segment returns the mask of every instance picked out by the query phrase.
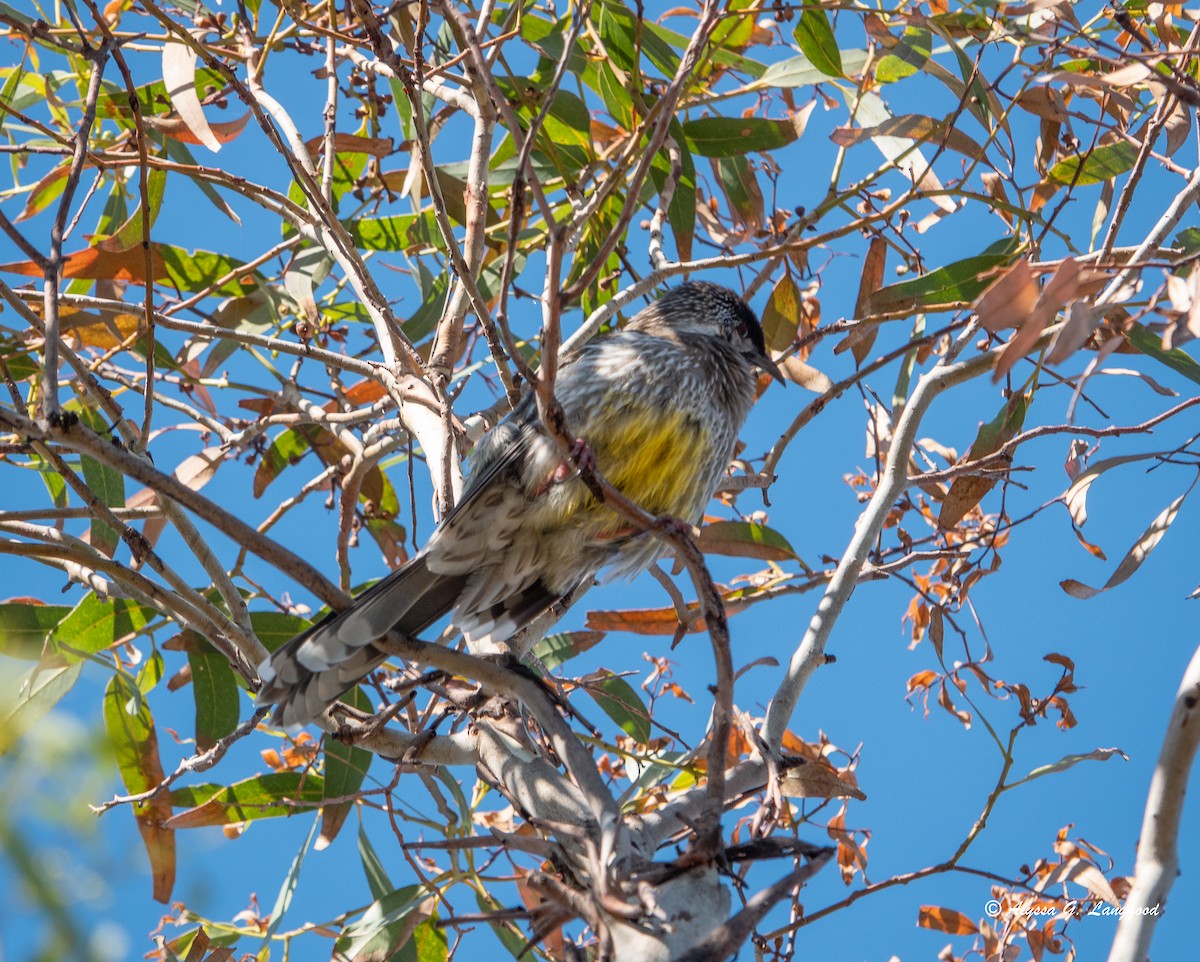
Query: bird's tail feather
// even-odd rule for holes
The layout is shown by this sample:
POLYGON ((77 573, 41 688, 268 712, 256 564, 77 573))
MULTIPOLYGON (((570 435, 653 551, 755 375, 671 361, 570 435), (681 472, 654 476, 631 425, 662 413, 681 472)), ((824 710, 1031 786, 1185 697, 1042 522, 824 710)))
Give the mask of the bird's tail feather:
POLYGON ((258 705, 274 704, 273 721, 285 727, 303 725, 318 718, 328 706, 386 660, 387 655, 374 643, 391 629, 415 637, 454 606, 468 575, 430 572, 424 551, 356 598, 351 608, 329 617, 275 651, 258 669, 262 684, 257 700, 258 705))

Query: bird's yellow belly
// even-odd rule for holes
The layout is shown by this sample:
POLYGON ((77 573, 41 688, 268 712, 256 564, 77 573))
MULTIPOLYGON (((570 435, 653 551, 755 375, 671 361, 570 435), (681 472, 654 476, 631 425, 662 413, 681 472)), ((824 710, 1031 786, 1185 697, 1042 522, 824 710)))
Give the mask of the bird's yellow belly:
MULTIPOLYGON (((590 426, 584 436, 604 477, 623 493, 651 514, 678 516, 693 522, 708 495, 712 439, 697 416, 680 410, 641 408, 623 411, 590 426)), ((550 525, 558 526, 572 519, 585 524, 591 536, 601 538, 624 531, 629 523, 597 503, 580 480, 571 480, 550 493, 551 512, 550 525)))

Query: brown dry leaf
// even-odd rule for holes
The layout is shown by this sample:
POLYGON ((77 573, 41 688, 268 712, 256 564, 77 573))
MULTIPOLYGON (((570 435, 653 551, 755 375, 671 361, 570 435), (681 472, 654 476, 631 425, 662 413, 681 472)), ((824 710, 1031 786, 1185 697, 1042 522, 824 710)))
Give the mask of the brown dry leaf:
MULTIPOLYGON (((833 388, 833 381, 826 375, 793 355, 782 360, 778 365, 786 380, 796 384, 805 389, 817 394, 823 394, 833 388)), ((872 336, 878 328, 873 324, 870 328, 872 336)))
POLYGON ((1101 312, 1088 301, 1078 300, 1069 305, 1065 325, 1057 332, 1052 340, 1047 359, 1048 364, 1060 364, 1068 358, 1086 342, 1099 321, 1101 312))
MULTIPOLYGON (((560 960, 566 957, 565 943, 562 925, 556 926, 547 931, 542 931, 535 921, 535 933, 540 939, 539 948, 556 960, 560 960)), ((537 918, 535 912, 549 901, 546 897, 529 886, 525 881, 530 872, 519 866, 515 866, 516 874, 516 884, 520 898, 527 909, 537 918)))
POLYGON ((1066 75, 1073 82, 1078 83, 1084 78, 1099 85, 1119 88, 1126 87, 1141 83, 1155 74, 1152 68, 1143 63, 1136 61, 1124 65, 1106 74, 1097 74, 1081 75, 1073 73, 1066 75))
POLYGON ((1081 532, 1076 528, 1074 532, 1081 546, 1099 560, 1106 561, 1107 557, 1102 549, 1097 545, 1091 543, 1085 539, 1081 532))
MULTIPOLYGON (((365 406, 383 398, 387 391, 380 382, 369 379, 365 379, 352 385, 344 391, 344 395, 347 401, 358 407, 365 406)), ((331 402, 324 407, 326 411, 333 413, 338 409, 336 402, 331 402)))
MULTIPOLYGON (((793 127, 797 139, 802 138, 806 130, 807 124, 815 108, 817 102, 815 98, 794 111, 789 111, 789 118, 792 122, 793 127)), ((774 43, 774 37, 773 39, 767 43, 774 43)))
POLYGON ((865 850, 866 840, 861 844, 854 838, 852 833, 845 829, 845 806, 841 811, 830 819, 827 825, 827 835, 837 843, 837 860, 844 883, 850 884, 856 872, 865 870, 867 863, 867 856, 865 850))
POLYGON ((1061 124, 1068 120, 1067 106, 1063 94, 1056 89, 1049 86, 1037 86, 1021 91, 1015 99, 1017 106, 1039 118, 1061 124))
POLYGON ((102 350, 109 350, 117 347, 138 331, 143 318, 131 313, 117 313, 107 310, 96 313, 76 310, 64 305, 60 309, 60 317, 64 336, 69 337, 74 346, 98 348, 102 350))
POLYGON ((957 935, 969 935, 978 934, 979 930, 975 922, 965 915, 955 910, 931 905, 923 905, 919 908, 917 926, 957 935))
MULTIPOLYGON (((199 145, 203 142, 191 131, 183 120, 177 117, 146 116, 144 120, 145 126, 155 129, 164 135, 181 143, 199 145)), ((247 113, 235 120, 209 124, 209 132, 215 142, 219 145, 233 140, 243 131, 251 115, 247 113)))
POLYGON ((1062 125, 1054 121, 1043 119, 1040 123, 1040 131, 1037 146, 1037 155, 1035 159, 1035 165, 1039 172, 1044 175, 1049 171, 1058 158, 1058 150, 1061 143, 1062 131, 1062 125))
MULTIPOLYGON (((899 138, 947 148, 977 161, 990 165, 990 159, 984 149, 972 138, 957 127, 923 115, 910 114, 891 117, 881 123, 866 127, 837 127, 830 134, 830 139, 839 146, 847 147, 878 138, 899 138)), ((932 185, 921 183, 922 188, 932 189, 932 185)))
POLYGON ((696 215, 699 222, 714 243, 721 247, 734 246, 746 239, 746 232, 728 229, 722 222, 717 212, 699 197, 696 206, 696 215))
POLYGON ((472 820, 475 824, 487 829, 500 831, 506 833, 513 833, 515 824, 515 811, 511 805, 503 809, 495 811, 476 811, 472 816, 472 820))
POLYGON ((939 673, 931 669, 925 669, 911 676, 908 680, 906 686, 906 690, 910 695, 918 691, 929 689, 940 677, 939 673))
POLYGON ((1082 886, 1093 896, 1113 905, 1119 904, 1111 886, 1098 867, 1090 861, 1082 857, 1069 858, 1059 865, 1054 867, 1048 874, 1038 881, 1034 891, 1041 892, 1053 885, 1069 882, 1074 882, 1082 886))
POLYGON ((1038 300, 1038 288, 1028 258, 1022 258, 1006 270, 984 291, 975 304, 975 312, 984 328, 993 333, 1012 327, 1020 327, 1030 316, 1038 300))
POLYGON ((940 686, 938 701, 939 706, 951 714, 966 728, 971 728, 972 718, 970 712, 963 710, 957 709, 950 697, 947 683, 944 679, 940 686))
POLYGON ((864 322, 868 309, 868 302, 871 295, 882 287, 886 264, 887 242, 882 236, 876 235, 871 240, 864 260, 854 312, 854 316, 859 322, 835 348, 833 353, 838 354, 848 349, 853 353, 857 367, 861 366, 873 346, 879 329, 877 324, 864 322))
MULTIPOLYGON (((225 461, 228 453, 219 446, 211 446, 194 455, 187 457, 172 471, 175 478, 188 487, 197 491, 206 485, 225 461)), ((159 503, 157 493, 149 488, 145 488, 136 492, 126 500, 126 506, 131 508, 155 506, 159 503)), ((165 517, 153 517, 147 519, 143 528, 143 535, 151 546, 156 544, 166 524, 165 517)))
MULTIPOLYGON (((998 173, 991 171, 981 173, 981 177, 988 195, 997 201, 1007 206, 1011 206, 1004 184, 1003 177, 998 173)), ((1001 208, 993 208, 1010 226, 1013 222, 1013 214, 1008 210, 1001 208)))
POLYGON ((818 761, 802 761, 789 767, 780 775, 779 788, 783 795, 794 798, 823 798, 846 797, 861 801, 866 799, 866 795, 853 784, 843 778, 829 762, 822 759, 818 761))
POLYGON ((273 749, 261 750, 260 754, 264 764, 275 771, 285 770, 286 766, 277 750, 273 749))
POLYGON ((1075 524, 1081 528, 1086 522, 1088 517, 1086 501, 1091 485, 1105 472, 1124 463, 1163 456, 1164 452, 1150 452, 1109 458, 1097 461, 1076 477, 1062 497, 1075 524))
MULTIPOLYGON (((362 153, 382 159, 395 152, 395 145, 391 137, 374 138, 356 134, 341 132, 335 132, 333 139, 334 153, 362 153)), ((309 139, 305 145, 310 155, 315 158, 324 147, 325 141, 324 135, 309 139)))
POLYGON ((1171 502, 1151 523, 1130 549, 1104 585, 1097 589, 1072 579, 1061 581, 1060 585, 1070 596, 1084 600, 1089 599, 1122 583, 1134 574, 1165 535, 1167 530, 1174 521, 1183 502, 1192 489, 1191 485, 1185 492, 1171 502))
POLYGON ((1029 209, 1030 213, 1038 213, 1058 191, 1062 186, 1056 182, 1047 180, 1042 180, 1034 189, 1029 205, 1029 209))
POLYGON ((886 238, 876 234, 870 241, 864 260, 855 308, 855 318, 862 318, 864 314, 869 296, 882 286, 885 272, 887 248, 886 238))
POLYGON ((1071 481, 1076 480, 1086 467, 1086 459, 1089 455, 1090 448, 1088 442, 1082 439, 1076 439, 1071 442, 1067 459, 1063 467, 1071 481))
POLYGON ((170 40, 164 44, 162 52, 162 69, 164 85, 168 96, 183 125, 192 137, 191 142, 202 144, 214 152, 219 152, 222 143, 215 136, 206 119, 195 88, 195 71, 198 54, 188 43, 170 40))
MULTIPOLYGON (((140 284, 145 282, 144 258, 143 251, 137 248, 122 252, 109 252, 90 247, 64 255, 62 276, 66 278, 97 279, 123 281, 140 284)), ((25 276, 43 277, 43 269, 31 260, 0 265, 0 270, 25 276)), ((156 279, 167 276, 167 271, 160 255, 152 246, 152 265, 156 279)))
POLYGON ((666 684, 663 690, 677 698, 685 701, 694 705, 694 701, 691 697, 678 683, 671 682, 666 684))
POLYGON ((1192 126, 1192 116, 1191 107, 1177 99, 1165 125, 1166 141, 1166 154, 1169 158, 1190 140, 1192 126))
MULTIPOLYGON (((652 609, 596 610, 587 612, 585 624, 588 629, 605 632, 614 631, 624 631, 644 635, 674 635, 679 626, 678 614, 674 607, 652 609)), ((687 627, 687 633, 696 633, 706 630, 705 619, 699 616, 699 605, 694 602, 688 604, 687 611, 696 618, 687 627)), ((724 597, 726 616, 731 616, 746 607, 749 603, 724 597)))
POLYGON ((1174 322, 1164 330, 1162 339, 1163 349, 1168 351, 1187 341, 1200 336, 1200 268, 1194 265, 1186 278, 1175 274, 1168 274, 1166 282, 1167 295, 1176 316, 1174 322))
POLYGON ((1018 360, 1030 352, 1046 327, 1050 324, 1064 306, 1079 295, 1080 277, 1077 263, 1073 257, 1068 257, 1063 260, 1041 292, 1036 304, 1018 332, 1013 337, 998 360, 993 377, 994 384, 1003 378, 1018 360))

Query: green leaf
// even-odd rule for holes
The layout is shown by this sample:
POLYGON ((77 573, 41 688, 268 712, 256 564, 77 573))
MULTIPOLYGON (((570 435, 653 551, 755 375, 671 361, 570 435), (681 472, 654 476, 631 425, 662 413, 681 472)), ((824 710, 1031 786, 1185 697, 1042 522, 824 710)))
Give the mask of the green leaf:
POLYGON ((236 728, 239 718, 239 689, 227 658, 206 643, 187 653, 192 675, 192 685, 195 707, 195 733, 197 749, 206 751, 236 728))
POLYGON ((80 661, 64 667, 49 667, 37 665, 20 674, 0 673, 0 755, 5 754, 22 734, 47 715, 50 711, 73 686, 78 679, 82 666, 80 661))
POLYGON ((927 27, 914 25, 906 28, 902 36, 890 53, 881 58, 876 69, 876 80, 882 84, 892 83, 914 74, 923 68, 930 58, 932 47, 932 33, 927 27))
POLYGON ((805 6, 795 29, 794 37, 802 52, 808 59, 822 74, 832 77, 843 77, 844 73, 841 55, 831 25, 825 12, 820 6, 805 6))
POLYGON ((307 836, 290 865, 273 906, 263 938, 264 948, 268 947, 272 937, 279 927, 292 902, 298 885, 300 873, 307 853, 312 843, 318 824, 315 820, 307 836))
MULTIPOLYGON (((138 207, 120 227, 108 238, 93 237, 91 242, 105 250, 116 252, 128 251, 140 245, 148 237, 143 220, 143 207, 140 202, 138 207)), ((148 171, 146 197, 149 209, 149 225, 153 226, 160 212, 166 183, 166 171, 156 168, 148 171)))
POLYGON ((622 678, 606 670, 602 670, 589 678, 585 689, 600 708, 628 735, 640 744, 648 744, 651 734, 650 717, 649 712, 638 693, 622 678))
POLYGON ((0 11, 8 18, 28 28, 33 26, 36 21, 32 18, 16 9, 7 3, 0 3, 0 11))
POLYGON ((951 263, 917 278, 884 287, 870 294, 867 300, 868 313, 896 312, 906 310, 935 310, 940 305, 971 301, 993 281, 989 274, 994 268, 1011 263, 1020 249, 1020 241, 1015 238, 1005 238, 991 245, 979 255, 951 263))
POLYGON ((299 616, 276 611, 256 611, 250 613, 250 622, 257 638, 268 650, 272 652, 292 638, 311 627, 313 622, 299 616))
POLYGON ((310 811, 319 807, 324 797, 324 779, 312 772, 274 772, 243 780, 229 785, 209 784, 176 789, 170 793, 171 805, 186 810, 172 817, 168 823, 171 828, 191 828, 223 825, 310 811))
POLYGON ((429 917, 429 913, 421 908, 429 901, 429 895, 422 885, 409 885, 386 894, 370 905, 360 918, 345 927, 335 946, 335 952, 348 959, 390 959, 396 951, 410 939, 417 925, 429 917))
MULTIPOLYGON (((165 778, 159 754, 156 728, 147 701, 124 674, 114 674, 106 687, 103 704, 105 730, 125 787, 130 794, 141 794, 157 787, 165 778)), ((133 804, 133 811, 151 864, 154 898, 162 903, 169 900, 175 877, 176 855, 174 831, 164 823, 171 812, 167 793, 161 792, 156 796, 133 804)))
POLYGON ((1177 235, 1174 241, 1174 246, 1182 248, 1184 254, 1193 254, 1200 250, 1200 228, 1193 227, 1189 227, 1180 231, 1177 235))
POLYGON ((1108 181, 1131 169, 1136 161, 1137 149, 1134 145, 1124 141, 1098 147, 1084 154, 1068 157, 1055 164, 1047 173, 1048 180, 1064 185, 1086 186, 1108 181))
MULTIPOLYGON (((24 75, 24 67, 25 57, 29 53, 26 47, 26 55, 22 57, 22 63, 10 69, 3 87, 0 91, 0 101, 7 105, 12 106, 15 94, 24 75)), ((0 111, 0 130, 2 130, 5 121, 9 115, 5 111, 0 111)))
POLYGON ((54 629, 52 639, 68 657, 79 654, 95 654, 130 636, 141 633, 158 615, 157 611, 129 599, 113 598, 105 602, 93 593, 88 593, 54 629))
POLYGON ((154 646, 150 655, 141 666, 136 677, 136 684, 139 692, 144 696, 150 693, 163 678, 165 671, 164 660, 160 651, 154 646))
MULTIPOLYGON (((696 172, 694 162, 680 123, 673 118, 668 128, 670 135, 679 147, 680 157, 680 172, 668 212, 668 217, 675 240, 677 259, 681 261, 691 259, 696 221, 696 172)), ((661 193, 670 164, 665 152, 659 153, 649 173, 657 188, 661 193)))
POLYGON ((796 129, 790 120, 775 120, 763 118, 707 117, 682 124, 689 149, 695 154, 708 157, 726 157, 758 151, 770 151, 794 142, 797 138, 796 129))
POLYGON ((20 602, 14 601, 0 604, 0 655, 29 660, 38 660, 50 634, 70 611, 70 607, 59 605, 47 605, 30 600, 20 602))
POLYGON ((254 477, 252 491, 255 498, 260 497, 269 485, 289 467, 298 463, 312 447, 304 431, 285 428, 274 438, 264 455, 260 458, 254 477))
POLYGON ((411 946, 416 948, 415 959, 407 960, 400 960, 400 962, 446 962, 449 956, 448 941, 446 930, 431 918, 421 923, 414 929, 412 938, 405 948, 411 946))
MULTIPOLYGON (((324 799, 330 804, 323 805, 321 830, 318 840, 318 848, 323 849, 333 841, 355 803, 347 798, 360 789, 374 757, 373 752, 333 739, 325 739, 324 799)), ((369 713, 373 708, 370 701, 361 688, 355 688, 341 696, 342 700, 353 707, 369 713)))
MULTIPOLYGON (((80 459, 81 472, 86 485, 101 503, 109 507, 123 507, 125 503, 124 477, 120 472, 84 454, 80 459)), ((91 522, 90 537, 92 545, 111 559, 121 539, 120 533, 107 523, 94 518, 91 522)), ((109 429, 108 423, 100 412, 93 408, 74 402, 64 406, 78 413, 81 420, 92 430, 101 435, 107 434, 109 429)))
MULTIPOLYGON (((513 923, 504 921, 490 922, 493 931, 505 948, 515 959, 522 960, 526 958, 525 951, 526 939, 513 923)), ((488 893, 477 889, 475 895, 477 904, 482 912, 487 913, 503 912, 504 906, 488 893)))
POLYGON ((783 351, 794 342, 801 319, 801 307, 802 297, 798 287, 789 272, 785 272, 773 289, 762 316, 762 326, 765 343, 768 348, 775 351, 783 351))
POLYGON ((394 889, 389 877, 383 864, 366 834, 365 828, 360 822, 358 837, 358 846, 364 872, 374 899, 378 900, 394 889))
POLYGON ((262 279, 257 271, 238 271, 245 263, 225 255, 203 250, 187 251, 180 248, 161 244, 154 244, 153 248, 166 270, 166 278, 180 290, 192 293, 208 289, 216 278, 221 278, 236 271, 237 275, 212 293, 227 296, 244 296, 251 288, 260 284, 262 279))
MULTIPOLYGON (((981 426, 969 451, 963 459, 964 464, 993 453, 1014 437, 1022 428, 1032 397, 1031 393, 1018 393, 1009 398, 993 420, 981 426)), ((943 501, 938 518, 938 525, 944 529, 952 529, 971 511, 996 484, 999 479, 997 473, 985 476, 973 475, 962 475, 954 479, 943 501)))
MULTIPOLYGON (((782 88, 794 88, 813 85, 828 80, 828 75, 824 73, 805 56, 795 56, 770 65, 758 80, 749 85, 749 89, 782 88)), ((866 50, 854 49, 840 52, 841 64, 846 74, 859 73, 867 62, 866 50)))
POLYGON ((534 647, 533 654, 549 671, 554 669, 599 643, 605 636, 605 632, 584 630, 548 634, 534 647))
POLYGON ((56 509, 68 507, 68 492, 66 482, 52 465, 35 452, 30 454, 30 466, 37 471, 45 486, 56 509))
POLYGON ((623 72, 634 75, 629 78, 638 90, 643 89, 641 57, 647 57, 665 77, 674 77, 679 65, 679 56, 664 36, 670 34, 644 18, 638 18, 626 5, 615 0, 605 0, 600 4, 599 32, 606 51, 613 61, 623 72))
POLYGON ((1196 383, 1200 383, 1200 365, 1188 354, 1177 347, 1168 351, 1162 348, 1161 339, 1142 325, 1135 321, 1125 333, 1125 337, 1133 346, 1143 353, 1155 359, 1196 383))
POLYGON ((64 192, 70 170, 70 161, 63 161, 40 179, 29 194, 24 207, 20 214, 14 219, 18 222, 35 216, 43 211, 64 192))
POLYGON ((748 159, 743 154, 738 156, 714 158, 710 161, 734 218, 735 223, 739 223, 752 232, 760 230, 764 222, 764 201, 755 170, 748 159))
POLYGON ((595 65, 595 88, 612 119, 626 130, 633 130, 635 123, 635 112, 632 98, 628 90, 620 81, 612 67, 606 60, 600 60, 595 65))
POLYGON ((797 560, 796 553, 784 536, 773 529, 759 524, 746 522, 720 521, 704 525, 701 529, 698 545, 703 552, 728 556, 748 557, 769 561, 797 560))
POLYGON ((954 53, 962 83, 953 83, 948 73, 935 61, 927 63, 925 68, 930 74, 946 83, 958 98, 964 99, 969 109, 985 129, 994 130, 997 125, 997 118, 1001 118, 1000 123, 1007 129, 1007 120, 1003 119, 1005 112, 994 92, 983 79, 982 74, 976 70, 974 60, 967 55, 951 33, 935 18, 932 23, 940 38, 954 53))
POLYGON ((426 246, 435 238, 440 238, 432 212, 419 215, 398 215, 357 218, 343 223, 358 249, 378 251, 403 251, 426 246))
POLYGON ((430 275, 424 264, 420 264, 419 275, 423 281, 422 286, 423 301, 409 318, 403 322, 403 330, 412 342, 418 343, 431 333, 442 314, 449 287, 449 274, 444 272, 434 276, 430 275))

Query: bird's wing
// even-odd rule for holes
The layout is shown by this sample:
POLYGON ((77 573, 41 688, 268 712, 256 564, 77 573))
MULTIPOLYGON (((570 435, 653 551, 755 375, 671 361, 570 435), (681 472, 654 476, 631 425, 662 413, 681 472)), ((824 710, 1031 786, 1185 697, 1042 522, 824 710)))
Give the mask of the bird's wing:
MULTIPOLYGON (((526 419, 515 417, 497 427, 481 452, 463 498, 447 516, 421 552, 361 594, 343 611, 334 613, 281 647, 258 668, 263 684, 257 699, 259 704, 276 704, 275 720, 288 727, 318 718, 325 708, 387 658, 374 642, 391 630, 414 637, 456 606, 473 573, 509 546, 520 521, 520 502, 524 500, 520 479, 530 435, 537 427, 526 419)), ((522 609, 533 603, 543 608, 553 601, 522 597, 522 609)), ((517 580, 512 592, 528 594, 532 587, 517 580)))

